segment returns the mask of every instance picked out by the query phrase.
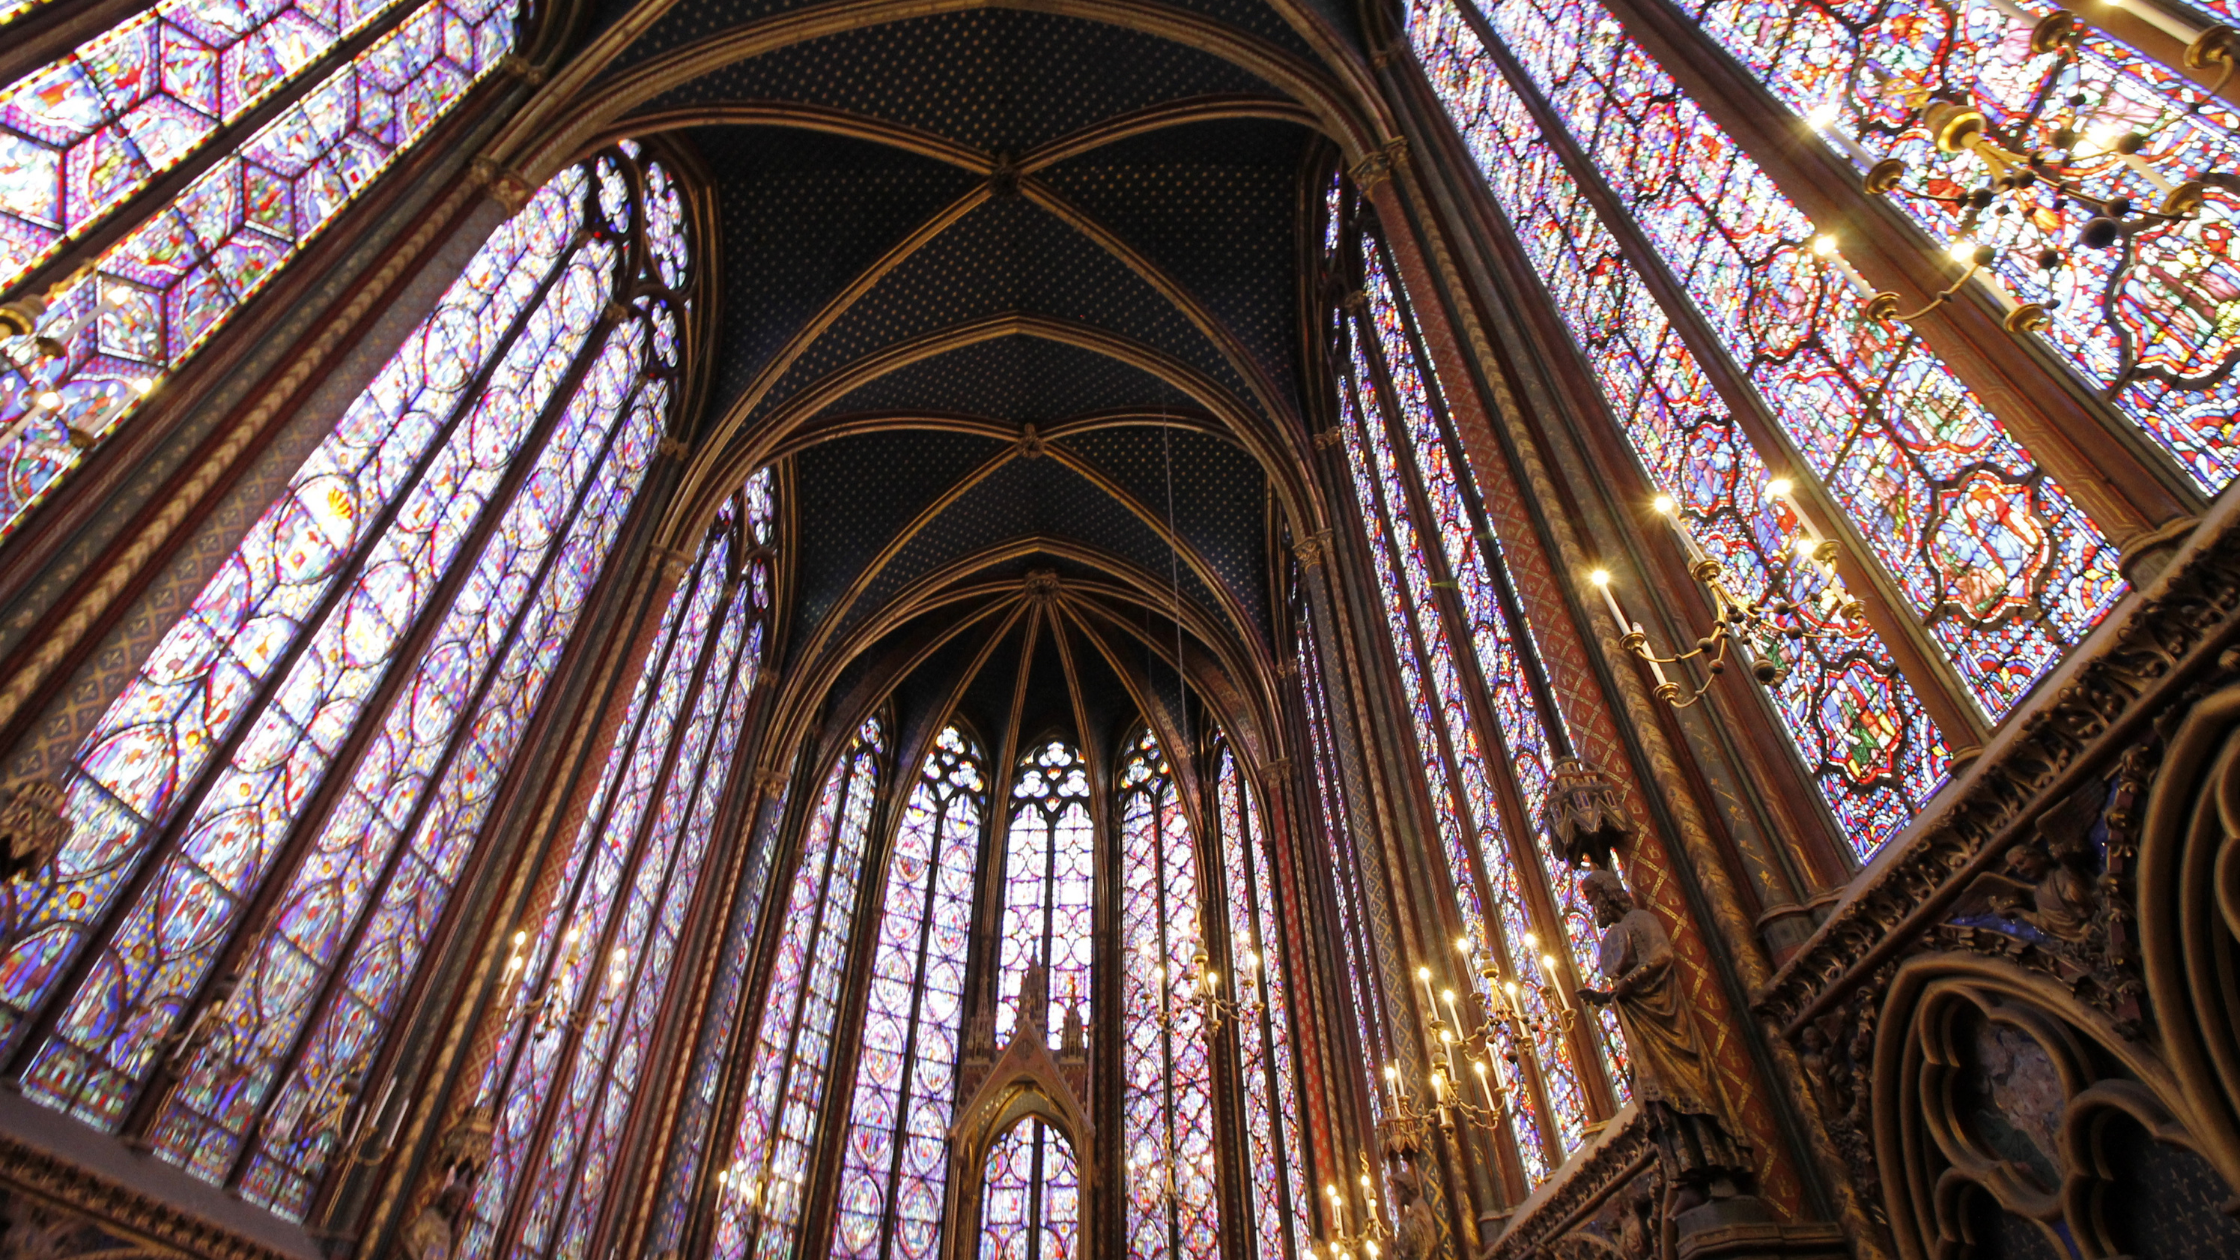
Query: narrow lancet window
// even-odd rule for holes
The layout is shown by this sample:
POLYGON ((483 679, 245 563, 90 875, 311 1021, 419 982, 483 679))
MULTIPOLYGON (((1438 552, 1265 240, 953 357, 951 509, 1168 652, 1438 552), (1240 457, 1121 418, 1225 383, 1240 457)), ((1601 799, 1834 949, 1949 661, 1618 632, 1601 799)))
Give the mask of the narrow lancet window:
POLYGON ((988 802, 985 763, 977 743, 952 725, 938 734, 902 813, 888 865, 845 1139, 832 1256, 861 1260, 930 1260, 939 1244, 948 1168, 947 1134, 951 1124, 976 876, 988 802))

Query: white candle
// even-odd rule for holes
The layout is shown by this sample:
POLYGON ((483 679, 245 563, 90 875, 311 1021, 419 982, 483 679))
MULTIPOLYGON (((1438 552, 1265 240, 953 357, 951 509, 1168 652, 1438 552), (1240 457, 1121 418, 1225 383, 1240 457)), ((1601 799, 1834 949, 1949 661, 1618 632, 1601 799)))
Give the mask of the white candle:
POLYGON ((1875 159, 1840 126, 1840 110, 1834 104, 1824 104, 1807 114, 1805 120, 1808 125, 1832 143, 1862 168, 1873 167, 1875 159))
POLYGON ((1679 537, 1692 564, 1702 563, 1706 557, 1679 514, 1677 501, 1668 495, 1659 495, 1654 503, 1657 510, 1665 516, 1679 537))
POLYGON ((1571 1009, 1570 1001, 1562 986, 1555 960, 1551 954, 1542 954, 1541 962, 1558 999, 1567 1012, 1571 1009))
POLYGON ((2120 154, 2123 161, 2132 169, 2153 184, 2157 189, 2165 194, 2174 191, 2174 186, 2149 163, 2136 154, 2120 154))
MULTIPOLYGON (((1660 688, 1667 685, 1667 678, 1658 662, 1654 658, 1642 657, 1646 662, 1656 683, 1660 688)), ((1642 629, 1637 623, 1633 628, 1636 633, 1642 633, 1642 629)))
POLYGON ((1606 570, 1596 569, 1589 576, 1590 583, 1600 591, 1615 622, 1623 634, 1629 628, 1630 623, 1615 595, 1611 585, 1611 576, 1606 570))

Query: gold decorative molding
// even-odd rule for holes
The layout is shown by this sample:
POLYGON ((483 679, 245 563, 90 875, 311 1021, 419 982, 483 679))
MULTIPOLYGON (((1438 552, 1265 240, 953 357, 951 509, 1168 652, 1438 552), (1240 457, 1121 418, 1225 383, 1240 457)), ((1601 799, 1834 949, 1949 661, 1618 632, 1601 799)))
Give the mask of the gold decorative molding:
POLYGON ((1595 1138, 1592 1149, 1572 1157, 1536 1193, 1498 1239, 1490 1245, 1478 1260, 1523 1260, 1548 1253, 1545 1249, 1597 1211, 1617 1189, 1656 1166, 1656 1150, 1650 1139, 1646 1118, 1630 1104, 1595 1138))
POLYGON ((184 1209, 76 1165, 0 1131, 0 1187, 33 1202, 88 1221, 97 1228, 149 1246, 158 1254, 183 1254, 209 1260, 304 1260, 303 1256, 244 1237, 184 1209))
POLYGON ((1331 539, 1331 529, 1325 528, 1297 538, 1293 544, 1294 553, 1303 567, 1314 568, 1319 566, 1329 551, 1331 539))
POLYGON ((517 53, 510 53, 501 57, 493 67, 498 73, 510 76, 530 86, 541 86, 548 76, 544 68, 517 53))
POLYGON ((503 166, 491 158, 479 155, 470 162, 470 173, 475 182, 482 187, 511 215, 519 212, 536 189, 529 179, 517 170, 503 166))
POLYGON ((1376 188, 1390 178, 1408 159, 1407 140, 1403 137, 1394 137, 1386 140, 1379 148, 1369 151, 1348 170, 1362 196, 1372 195, 1376 188))
POLYGON ((648 558, 660 565, 664 576, 671 581, 681 580, 693 561, 694 555, 691 551, 654 545, 648 548, 648 558))
POLYGON ((690 443, 672 436, 664 436, 656 446, 656 457, 665 457, 683 461, 691 455, 693 448, 690 443))
POLYGON ((1374 135, 1391 132, 1394 123, 1370 84, 1360 82, 1356 93, 1331 77, 1329 68, 1212 18, 1148 0, 830 0, 731 28, 597 79, 610 63, 594 59, 570 66, 510 123, 498 141, 499 150, 531 170, 557 170, 593 135, 607 130, 629 111, 679 86, 730 65, 826 37, 902 20, 989 9, 1028 8, 1134 30, 1189 47, 1230 63, 1268 83, 1315 115, 1320 129, 1348 146, 1367 146, 1374 135))

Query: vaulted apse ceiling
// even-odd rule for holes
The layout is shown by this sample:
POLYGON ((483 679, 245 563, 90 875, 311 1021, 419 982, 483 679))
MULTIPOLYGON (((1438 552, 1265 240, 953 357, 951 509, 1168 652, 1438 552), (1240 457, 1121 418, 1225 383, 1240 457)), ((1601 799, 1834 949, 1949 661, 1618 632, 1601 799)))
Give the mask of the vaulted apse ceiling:
POLYGON ((662 134, 692 151, 708 186, 720 296, 712 319, 712 376, 687 493, 709 502, 756 464, 786 460, 792 512, 784 670, 797 703, 857 710, 888 696, 923 713, 956 702, 994 745, 1022 703, 1093 724, 1132 718, 1172 672, 1177 619, 1193 677, 1210 670, 1233 702, 1265 687, 1283 635, 1274 568, 1279 502, 1295 503, 1307 482, 1306 274, 1321 192, 1336 155, 1295 86, 1325 48, 1354 39, 1336 4, 1312 20, 1260 0, 1053 0, 1035 9, 832 0, 820 5, 683 0, 648 25, 613 0, 599 18, 642 30, 605 73, 614 94, 641 101, 606 134, 662 134), (1029 701, 1014 699, 1019 654, 1037 626, 1029 701), (1061 640, 1072 664, 1053 674, 1061 640))

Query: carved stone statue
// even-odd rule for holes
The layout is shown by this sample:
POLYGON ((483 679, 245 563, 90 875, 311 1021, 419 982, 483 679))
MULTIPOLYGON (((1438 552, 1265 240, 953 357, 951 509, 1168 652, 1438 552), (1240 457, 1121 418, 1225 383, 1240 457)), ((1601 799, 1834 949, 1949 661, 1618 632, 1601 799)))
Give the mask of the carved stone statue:
MULTIPOLYGON (((2000 916, 2026 923, 2065 948, 2084 944, 2094 937, 2098 907, 2099 861, 2090 835, 2104 805, 2105 793, 2087 787, 2055 805, 2036 821, 2034 838, 2015 844, 2004 853, 2006 873, 1983 873, 1971 884, 1971 896, 2000 916)), ((2061 952, 2073 955, 2078 952, 2071 947, 2061 952)))
POLYGON ((1430 1260, 1438 1248, 1437 1226, 1430 1209, 1422 1194, 1419 1171, 1412 1159, 1393 1158, 1388 1144, 1387 1155, 1391 1161, 1389 1178, 1395 1216, 1393 1235, 1394 1260, 1430 1260))
POLYGON ((1615 1008, 1631 1054, 1635 1099, 1645 1111, 1667 1185, 1677 1187, 1675 1209, 1684 1211, 1707 1200, 1731 1198, 1750 1189, 1753 1166, 1747 1143, 1734 1134, 1712 1064, 1674 969, 1675 955, 1668 935, 1653 913, 1637 905, 1617 873, 1594 869, 1582 879, 1582 892, 1604 930, 1598 962, 1609 989, 1580 988, 1582 1000, 1615 1008))
POLYGON ((2016 844, 2005 852, 2008 875, 1986 874, 1978 877, 1974 889, 1996 913, 2028 923, 2055 940, 2074 944, 2090 937, 2096 904, 2090 851, 2085 844, 2073 841, 2046 848, 2030 843, 2016 844))
POLYGON ((44 779, 21 780, 0 793, 0 879, 11 879, 36 872, 49 864, 70 836, 71 825, 64 813, 66 795, 59 785, 44 779))
POLYGON ((491 1157, 494 1141, 494 1110, 490 1104, 480 1104, 471 1108, 445 1132, 437 1152, 438 1166, 444 1168, 450 1180, 472 1182, 478 1179, 491 1157))
POLYGON ((452 1181, 447 1183, 432 1202, 424 1208, 406 1225, 401 1238, 403 1252, 409 1260, 450 1260, 456 1245, 456 1230, 471 1198, 473 1187, 471 1182, 452 1181))

